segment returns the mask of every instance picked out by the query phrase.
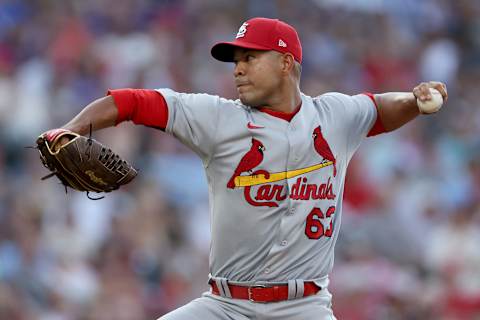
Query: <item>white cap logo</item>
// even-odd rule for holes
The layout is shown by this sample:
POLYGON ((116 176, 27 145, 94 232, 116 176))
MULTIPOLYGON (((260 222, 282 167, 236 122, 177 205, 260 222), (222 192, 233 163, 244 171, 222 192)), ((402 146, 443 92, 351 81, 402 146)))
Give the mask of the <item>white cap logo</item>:
POLYGON ((281 39, 279 39, 278 44, 279 47, 283 47, 286 48, 287 46, 287 44, 281 39))
POLYGON ((237 34, 236 36, 237 40, 239 38, 245 37, 244 36, 247 31, 247 29, 248 23, 244 22, 246 23, 243 23, 239 29, 237 34))

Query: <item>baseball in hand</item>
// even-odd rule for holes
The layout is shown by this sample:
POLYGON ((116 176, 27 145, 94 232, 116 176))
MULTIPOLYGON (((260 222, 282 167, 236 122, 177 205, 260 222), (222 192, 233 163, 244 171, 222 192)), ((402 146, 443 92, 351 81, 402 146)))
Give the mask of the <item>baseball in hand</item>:
POLYGON ((426 101, 421 101, 421 100, 417 98, 417 104, 420 111, 425 114, 428 114, 437 112, 442 106, 443 102, 443 98, 440 92, 434 88, 430 88, 431 99, 426 101))

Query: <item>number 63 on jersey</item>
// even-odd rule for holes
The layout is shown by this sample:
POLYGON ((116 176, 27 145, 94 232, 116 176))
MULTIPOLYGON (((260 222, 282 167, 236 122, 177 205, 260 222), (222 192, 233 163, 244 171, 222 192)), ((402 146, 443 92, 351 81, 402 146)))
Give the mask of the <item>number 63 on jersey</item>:
POLYGON ((333 233, 333 220, 332 216, 335 212, 335 206, 330 206, 325 213, 318 207, 313 208, 308 215, 306 219, 305 233, 308 238, 316 240, 324 236, 327 237, 331 237, 333 233), (326 221, 331 221, 327 227, 324 226, 322 221, 326 221))

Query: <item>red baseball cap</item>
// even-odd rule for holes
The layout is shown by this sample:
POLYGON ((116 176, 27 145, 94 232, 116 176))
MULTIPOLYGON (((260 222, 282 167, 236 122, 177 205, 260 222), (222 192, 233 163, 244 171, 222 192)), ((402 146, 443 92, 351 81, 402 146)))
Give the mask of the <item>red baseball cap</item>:
POLYGON ((239 29, 235 40, 231 42, 223 42, 215 44, 211 50, 211 54, 216 59, 225 62, 233 62, 233 55, 235 47, 257 50, 272 50, 284 53, 291 53, 297 62, 302 63, 302 49, 299 37, 295 29, 288 24, 277 19, 260 18, 256 17, 244 22, 239 29))

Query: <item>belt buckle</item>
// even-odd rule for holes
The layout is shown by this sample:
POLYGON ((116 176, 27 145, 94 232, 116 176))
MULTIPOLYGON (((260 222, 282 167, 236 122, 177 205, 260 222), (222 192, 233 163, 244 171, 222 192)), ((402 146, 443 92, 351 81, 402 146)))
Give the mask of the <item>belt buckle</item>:
POLYGON ((265 288, 268 286, 264 285, 252 285, 254 286, 249 286, 247 290, 248 294, 248 300, 255 303, 267 303, 267 301, 257 301, 252 298, 252 290, 258 288, 265 288))

